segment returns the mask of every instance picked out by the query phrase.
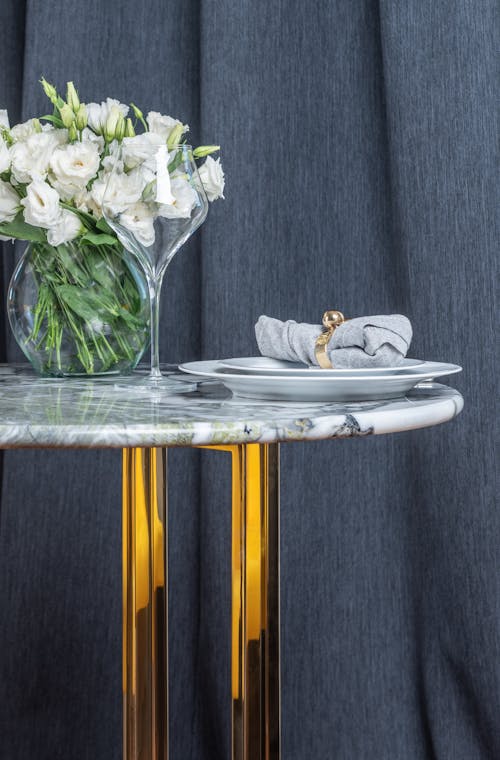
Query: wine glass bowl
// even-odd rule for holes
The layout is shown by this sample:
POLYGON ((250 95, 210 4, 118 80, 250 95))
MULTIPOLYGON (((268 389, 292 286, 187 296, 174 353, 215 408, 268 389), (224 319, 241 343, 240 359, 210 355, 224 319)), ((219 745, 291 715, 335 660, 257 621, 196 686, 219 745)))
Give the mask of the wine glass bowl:
POLYGON ((110 160, 111 167, 104 192, 102 205, 104 218, 125 249, 135 256, 144 272, 147 281, 150 299, 151 362, 150 379, 157 381, 162 377, 159 364, 159 305, 162 282, 166 269, 176 253, 205 220, 208 212, 208 200, 196 166, 191 146, 186 144, 171 146, 146 146, 142 154, 129 155, 126 144, 117 148, 110 160))

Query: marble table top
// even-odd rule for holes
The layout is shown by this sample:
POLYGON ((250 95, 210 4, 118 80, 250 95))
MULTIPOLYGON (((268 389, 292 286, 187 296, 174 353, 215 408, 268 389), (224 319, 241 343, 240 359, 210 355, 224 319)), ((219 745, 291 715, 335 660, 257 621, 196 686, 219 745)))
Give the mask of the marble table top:
POLYGON ((183 446, 298 441, 388 433, 430 426, 450 420, 462 410, 464 400, 458 391, 437 383, 424 383, 400 399, 342 403, 267 402, 235 397, 218 382, 203 382, 175 373, 169 376, 177 392, 151 388, 141 373, 127 376, 58 379, 37 377, 27 365, 0 365, 0 448, 35 447, 120 447, 183 446))

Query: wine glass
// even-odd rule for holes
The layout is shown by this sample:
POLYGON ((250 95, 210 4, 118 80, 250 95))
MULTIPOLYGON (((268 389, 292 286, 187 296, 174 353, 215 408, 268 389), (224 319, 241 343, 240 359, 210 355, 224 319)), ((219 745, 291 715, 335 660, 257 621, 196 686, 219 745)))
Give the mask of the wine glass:
POLYGON ((151 364, 149 379, 158 382, 162 377, 159 361, 159 328, 160 296, 163 278, 168 265, 181 247, 204 221, 208 211, 208 200, 194 160, 192 147, 186 143, 169 147, 162 145, 151 155, 137 162, 137 155, 131 161, 123 147, 117 148, 103 197, 103 216, 126 250, 135 256, 144 271, 148 286, 150 301, 151 364))

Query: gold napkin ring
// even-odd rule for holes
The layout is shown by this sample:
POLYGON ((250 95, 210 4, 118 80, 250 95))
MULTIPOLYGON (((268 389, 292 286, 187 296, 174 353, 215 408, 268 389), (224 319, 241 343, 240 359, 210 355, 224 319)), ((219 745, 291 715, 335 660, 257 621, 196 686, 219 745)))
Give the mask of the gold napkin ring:
POLYGON ((324 327, 322 332, 315 341, 315 355, 320 367, 326 369, 334 368, 327 354, 327 347, 335 329, 345 321, 344 316, 341 311, 333 310, 328 310, 323 313, 322 323, 324 327))

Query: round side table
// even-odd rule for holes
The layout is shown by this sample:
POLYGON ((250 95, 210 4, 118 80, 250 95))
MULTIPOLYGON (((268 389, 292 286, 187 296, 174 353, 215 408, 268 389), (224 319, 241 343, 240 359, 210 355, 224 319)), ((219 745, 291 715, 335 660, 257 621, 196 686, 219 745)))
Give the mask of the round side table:
POLYGON ((279 489, 279 443, 383 434, 430 426, 449 421, 463 409, 461 393, 441 384, 424 383, 399 400, 348 403, 305 403, 256 401, 234 397, 220 384, 189 379, 174 372, 171 377, 179 380, 179 392, 168 395, 146 384, 140 372, 128 377, 59 380, 38 378, 25 365, 0 365, 0 448, 49 447, 74 448, 114 447, 123 449, 123 652, 124 760, 168 760, 168 606, 167 467, 167 448, 177 446, 206 447, 232 455, 232 585, 231 635, 232 760, 280 760, 279 489))

